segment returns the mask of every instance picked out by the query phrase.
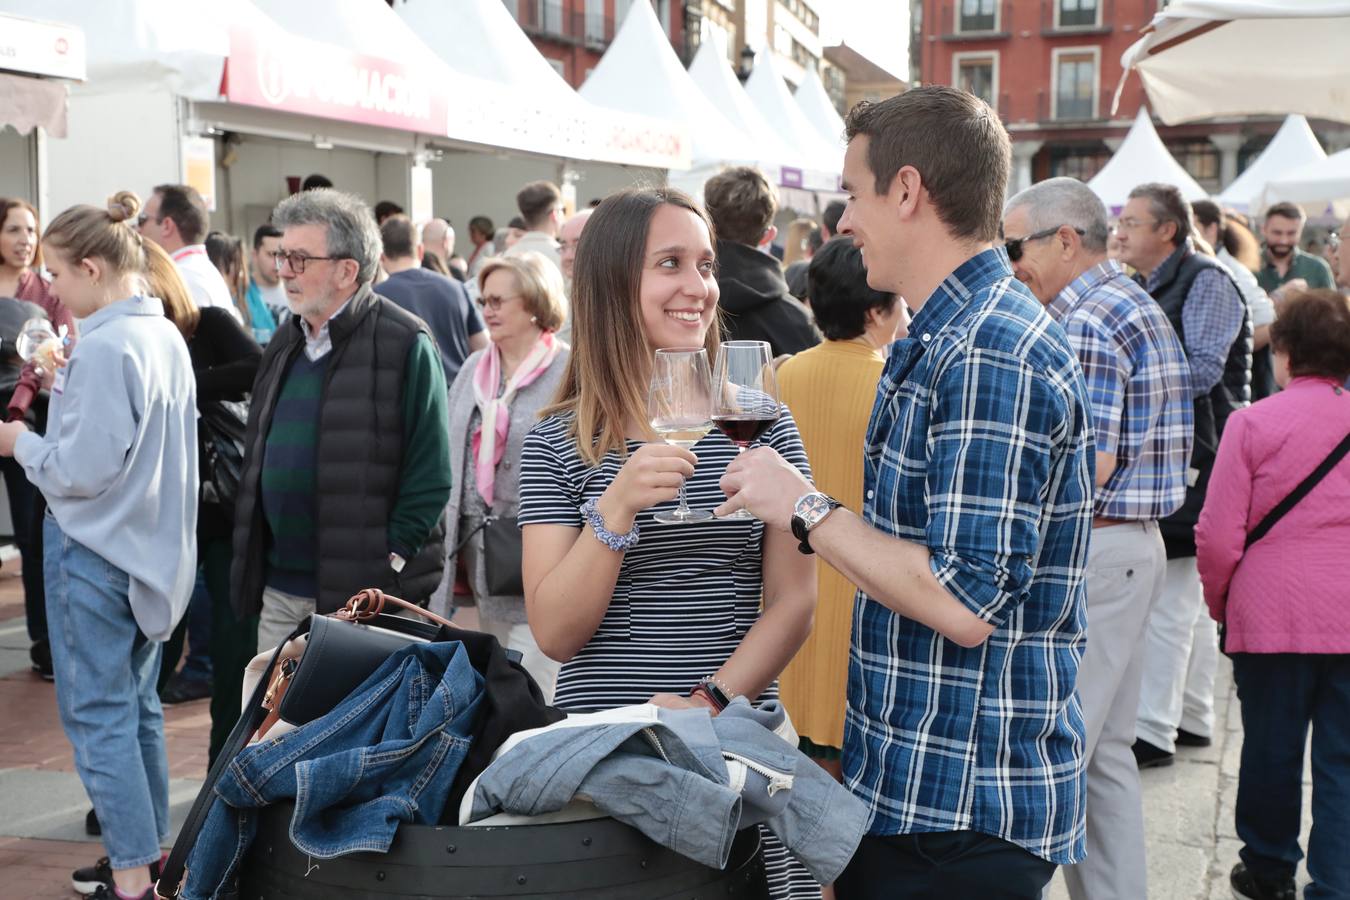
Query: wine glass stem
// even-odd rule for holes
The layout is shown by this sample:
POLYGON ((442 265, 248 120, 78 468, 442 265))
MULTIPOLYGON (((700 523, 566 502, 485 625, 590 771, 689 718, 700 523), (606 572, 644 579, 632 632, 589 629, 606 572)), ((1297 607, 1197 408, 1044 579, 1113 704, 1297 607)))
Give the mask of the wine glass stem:
POLYGON ((690 510, 687 502, 685 482, 682 480, 678 489, 679 503, 676 515, 682 517, 688 517, 690 510))

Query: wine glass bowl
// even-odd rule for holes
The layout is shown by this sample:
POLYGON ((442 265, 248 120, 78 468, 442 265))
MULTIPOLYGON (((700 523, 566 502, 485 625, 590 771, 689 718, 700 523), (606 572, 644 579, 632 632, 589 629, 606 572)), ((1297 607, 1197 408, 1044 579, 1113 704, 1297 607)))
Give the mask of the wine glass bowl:
MULTIPOLYGON (((770 344, 760 341, 728 341, 720 345, 713 376, 714 392, 713 424, 738 447, 738 454, 759 438, 779 419, 780 407, 770 344)), ((724 518, 755 519, 750 513, 742 509, 724 518)))
MULTIPOLYGON (((653 431, 667 443, 685 449, 692 449, 712 428, 712 382, 706 350, 674 350, 660 349, 655 354, 648 398, 649 423, 653 431)), ((656 522, 675 524, 703 521, 713 518, 711 511, 690 509, 683 482, 679 490, 679 505, 674 511, 661 511, 654 514, 656 522)))
POLYGON ((39 363, 43 362, 43 357, 50 357, 60 343, 60 339, 47 318, 34 316, 23 323, 16 338, 16 351, 23 360, 28 361, 38 357, 39 363))

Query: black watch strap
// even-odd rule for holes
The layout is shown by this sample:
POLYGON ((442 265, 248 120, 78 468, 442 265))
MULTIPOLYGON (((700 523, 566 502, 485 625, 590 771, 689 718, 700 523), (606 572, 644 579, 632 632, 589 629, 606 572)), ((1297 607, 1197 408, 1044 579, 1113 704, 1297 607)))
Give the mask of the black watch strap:
MULTIPOLYGON (((804 520, 798 516, 794 515, 790 522, 792 533, 799 540, 798 548, 799 552, 805 555, 810 555, 815 553, 809 542, 809 531, 804 520)), ((829 510, 833 511, 844 504, 832 497, 822 494, 826 500, 829 510)))

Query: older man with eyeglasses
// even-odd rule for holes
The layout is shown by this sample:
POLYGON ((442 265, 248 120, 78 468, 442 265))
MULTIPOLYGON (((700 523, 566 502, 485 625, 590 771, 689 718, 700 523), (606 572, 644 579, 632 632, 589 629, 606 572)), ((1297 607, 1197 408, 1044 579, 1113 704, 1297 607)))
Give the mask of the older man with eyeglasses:
POLYGON ((1171 765, 1177 746, 1206 746, 1212 741, 1214 680, 1218 648, 1217 632, 1204 604, 1195 557, 1194 533, 1223 427, 1231 413, 1250 404, 1252 333, 1250 312, 1235 282, 1215 258, 1198 253, 1191 240, 1191 209, 1175 186, 1153 183, 1134 188, 1116 226, 1123 261, 1138 270, 1138 280, 1162 307, 1186 350, 1194 408, 1194 441, 1183 508, 1160 522, 1168 559, 1164 589, 1150 616, 1136 728, 1135 756, 1140 767, 1171 765))
POLYGON ((308 614, 333 612, 359 589, 375 586, 414 602, 426 602, 440 580, 445 559, 443 511, 450 493, 447 387, 441 360, 426 323, 371 289, 383 245, 371 210, 357 197, 330 189, 316 189, 284 199, 272 215, 283 234, 275 258, 293 317, 282 325, 265 350, 253 388, 235 520, 232 590, 238 615, 261 614, 257 646, 269 649, 282 641, 308 614))
POLYGON ((1087 642, 1076 683, 1086 727, 1087 777, 1087 860, 1064 869, 1071 897, 1100 900, 1148 897, 1141 784, 1132 748, 1149 612, 1161 593, 1167 558, 1157 521, 1182 506, 1193 428, 1189 369, 1184 351, 1162 308, 1107 255, 1108 225, 1105 205, 1085 184, 1073 178, 1056 178, 1033 185, 1008 201, 1003 220, 1004 243, 1016 277, 1027 285, 1064 330, 1083 368, 1095 431, 1096 455, 1093 532, 1086 566, 1087 642))

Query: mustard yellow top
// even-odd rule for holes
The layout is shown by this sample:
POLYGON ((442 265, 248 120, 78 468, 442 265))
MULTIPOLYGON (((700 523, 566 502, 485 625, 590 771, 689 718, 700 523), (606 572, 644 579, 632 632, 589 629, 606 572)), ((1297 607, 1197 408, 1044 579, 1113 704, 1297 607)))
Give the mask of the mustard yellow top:
MULTIPOLYGON (((781 398, 796 419, 818 489, 835 498, 855 513, 862 511, 864 440, 885 360, 879 351, 860 340, 826 341, 796 355, 782 364, 777 375, 781 398)), ((780 677, 780 695, 799 734, 819 745, 842 748, 845 716, 847 675, 855 586, 823 561, 818 566, 818 603, 813 629, 807 641, 780 677)))

